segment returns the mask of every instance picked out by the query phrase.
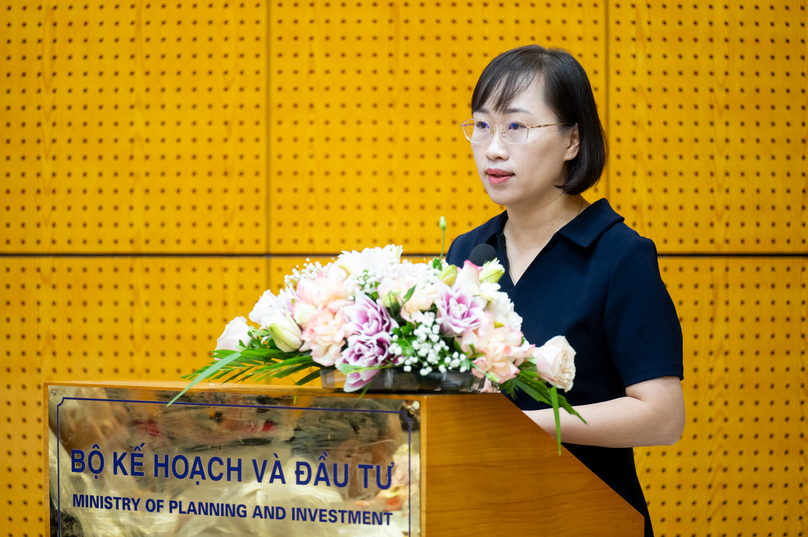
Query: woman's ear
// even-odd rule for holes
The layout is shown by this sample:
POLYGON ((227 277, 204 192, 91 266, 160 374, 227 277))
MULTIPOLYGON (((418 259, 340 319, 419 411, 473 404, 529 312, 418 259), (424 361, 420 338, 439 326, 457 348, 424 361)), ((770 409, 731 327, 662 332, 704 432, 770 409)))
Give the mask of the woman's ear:
POLYGON ((577 123, 568 131, 569 135, 569 140, 568 145, 566 149, 565 156, 565 161, 570 161, 574 159, 577 155, 579 151, 580 145, 580 134, 578 125, 577 123))

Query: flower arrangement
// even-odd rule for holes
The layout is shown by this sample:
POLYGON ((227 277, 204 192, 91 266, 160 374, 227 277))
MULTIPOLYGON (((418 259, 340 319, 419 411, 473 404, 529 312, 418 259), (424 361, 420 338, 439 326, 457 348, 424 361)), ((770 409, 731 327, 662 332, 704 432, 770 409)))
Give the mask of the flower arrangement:
POLYGON ((214 361, 185 378, 193 380, 183 392, 204 378, 221 379, 225 382, 277 378, 316 369, 296 382, 301 386, 316 378, 322 368, 336 369, 346 374, 345 392, 364 390, 382 368, 399 368, 425 375, 434 372, 461 371, 489 380, 492 387, 513 394, 517 388, 554 408, 559 440, 559 408, 578 415, 556 389, 570 390, 574 382, 574 351, 561 335, 538 347, 526 341, 520 329, 522 321, 507 295, 499 290, 498 282, 505 270, 496 259, 478 267, 467 260, 461 269, 438 258, 424 264, 401 260, 402 246, 390 246, 343 253, 329 264, 309 263, 285 277, 285 287, 276 295, 268 290, 261 296, 248 318, 238 317, 227 325, 213 352, 214 361))

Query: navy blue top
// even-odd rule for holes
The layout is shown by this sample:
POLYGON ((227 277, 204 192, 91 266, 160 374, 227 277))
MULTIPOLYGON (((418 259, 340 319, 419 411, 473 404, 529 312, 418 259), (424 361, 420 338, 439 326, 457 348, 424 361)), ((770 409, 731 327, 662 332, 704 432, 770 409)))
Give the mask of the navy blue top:
MULTIPOLYGON (((605 401, 626 396, 626 386, 664 376, 683 376, 682 332, 674 305, 661 279, 654 244, 628 227, 604 198, 593 204, 555 234, 529 266, 515 286, 510 278, 503 229, 507 219, 506 211, 481 226, 458 237, 451 246, 447 255, 447 262, 461 266, 476 245, 486 243, 494 247, 506 271, 499 284, 512 300, 516 311, 523 319, 522 331, 529 342, 539 346, 556 335, 564 335, 575 350, 576 374, 572 391, 563 394, 573 406, 605 401)), ((567 449, 646 517, 646 537, 653 537, 646 504, 635 470, 633 450, 564 444, 567 449)), ((547 407, 524 393, 513 400, 523 411, 547 407)))

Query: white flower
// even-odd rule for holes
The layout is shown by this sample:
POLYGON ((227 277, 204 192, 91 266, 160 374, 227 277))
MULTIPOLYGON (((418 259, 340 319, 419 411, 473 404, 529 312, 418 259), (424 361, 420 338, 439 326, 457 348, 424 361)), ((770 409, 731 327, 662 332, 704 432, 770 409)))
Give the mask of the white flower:
POLYGON ((494 318, 494 325, 498 327, 506 325, 517 331, 521 330, 522 318, 514 311, 514 307, 507 294, 500 292, 495 292, 484 310, 493 314, 494 318))
POLYGON ((477 289, 476 287, 475 295, 485 298, 489 302, 498 300, 501 298, 497 295, 502 295, 507 296, 506 294, 499 291, 500 287, 498 283, 482 282, 477 289))
POLYGON ((222 334, 217 340, 217 345, 216 350, 228 350, 239 351, 238 347, 239 341, 245 342, 249 341, 249 327, 244 317, 239 316, 229 322, 226 326, 222 334))
POLYGON ((360 274, 365 270, 372 271, 383 268, 387 266, 400 263, 400 258, 403 250, 403 246, 388 245, 383 248, 378 247, 374 248, 366 248, 361 252, 353 251, 349 252, 345 251, 337 258, 335 264, 343 268, 349 275, 360 274))
POLYGON ((292 301, 296 296, 294 290, 288 287, 281 290, 277 297, 269 289, 260 297, 249 316, 250 320, 262 326, 262 328, 266 328, 262 321, 269 315, 272 309, 283 309, 292 312, 292 301))

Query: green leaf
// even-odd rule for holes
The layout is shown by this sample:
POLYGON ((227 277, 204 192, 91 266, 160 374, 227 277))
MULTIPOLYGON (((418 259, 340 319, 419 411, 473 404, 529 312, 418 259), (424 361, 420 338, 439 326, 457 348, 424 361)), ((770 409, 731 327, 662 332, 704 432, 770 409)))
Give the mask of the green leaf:
POLYGON ((249 367, 250 368, 240 369, 235 371, 231 376, 221 382, 226 383, 237 380, 241 376, 240 380, 243 381, 249 378, 249 371, 253 368, 249 367))
POLYGON ((320 372, 322 368, 318 368, 318 369, 295 382, 296 385, 301 386, 306 384, 320 377, 320 372))
POLYGON ((415 291, 416 287, 415 284, 414 286, 410 288, 406 294, 403 299, 403 303, 406 303, 413 295, 415 291))
MULTIPOLYGON (((541 388, 528 383, 523 379, 517 377, 507 382, 512 382, 517 387, 539 402, 543 402, 548 404, 552 404, 548 394, 546 395, 540 392, 541 388)), ((542 387, 546 390, 546 386, 542 387)))
POLYGON ((228 356, 217 361, 202 372, 187 386, 175 397, 166 405, 169 406, 173 403, 199 382, 209 377, 241 356, 239 352, 234 352, 228 356))
POLYGON ((559 404, 558 395, 556 386, 552 386, 550 390, 550 397, 552 402, 554 417, 556 427, 558 450, 560 456, 561 453, 561 434, 560 427, 559 404))
POLYGON ((578 417, 583 423, 587 423, 585 419, 571 406, 563 396, 558 395, 559 404, 561 408, 565 409, 569 414, 578 417))
POLYGON ((276 371, 274 375, 271 375, 275 378, 283 378, 307 369, 311 366, 307 363, 303 363, 291 367, 276 371))

